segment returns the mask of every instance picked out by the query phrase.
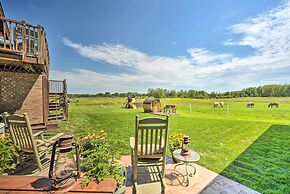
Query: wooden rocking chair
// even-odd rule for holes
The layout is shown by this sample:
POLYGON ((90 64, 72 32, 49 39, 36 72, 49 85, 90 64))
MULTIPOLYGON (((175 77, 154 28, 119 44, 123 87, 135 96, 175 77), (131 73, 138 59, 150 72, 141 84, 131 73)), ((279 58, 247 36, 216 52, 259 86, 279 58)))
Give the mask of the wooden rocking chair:
POLYGON ((44 131, 41 131, 33 134, 29 119, 27 113, 24 113, 23 116, 17 115, 10 115, 6 112, 5 111, 4 116, 5 120, 9 130, 12 140, 14 144, 17 148, 19 153, 19 162, 21 166, 23 163, 22 157, 25 155, 26 156, 32 156, 34 155, 38 168, 41 172, 42 166, 40 158, 40 156, 44 155, 46 156, 48 151, 48 147, 52 145, 56 139, 63 135, 63 133, 59 133, 55 135, 49 139, 44 139, 44 131))
POLYGON ((166 116, 166 119, 156 118, 151 118, 139 119, 139 115, 136 115, 136 122, 135 137, 130 137, 130 143, 132 160, 133 174, 133 180, 136 192, 138 193, 137 189, 137 185, 138 167, 147 166, 152 166, 157 167, 165 191, 166 185, 164 181, 165 173, 166 155, 168 138, 169 116, 166 116), (159 172, 160 167, 162 168, 161 173, 159 172))

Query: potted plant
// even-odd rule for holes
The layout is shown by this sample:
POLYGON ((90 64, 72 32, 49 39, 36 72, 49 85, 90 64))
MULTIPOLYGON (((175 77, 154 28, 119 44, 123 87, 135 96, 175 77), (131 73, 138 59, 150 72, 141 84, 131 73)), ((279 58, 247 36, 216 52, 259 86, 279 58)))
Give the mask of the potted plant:
POLYGON ((0 174, 4 174, 7 170, 12 170, 16 168, 16 158, 18 155, 18 154, 12 142, 10 137, 2 133, 0 133, 0 174))
POLYGON ((125 168, 120 166, 116 159, 119 154, 115 146, 117 140, 115 138, 113 142, 108 138, 106 132, 101 128, 97 133, 91 133, 86 136, 81 138, 80 144, 81 148, 81 153, 82 161, 81 166, 85 169, 84 177, 82 185, 87 186, 90 181, 95 181, 98 183, 105 178, 113 178, 117 181, 118 191, 117 189, 118 194, 125 193, 126 187, 125 183, 126 177, 126 172, 125 168))
POLYGON ((169 135, 169 149, 171 153, 173 161, 176 163, 181 162, 176 158, 174 157, 173 152, 178 149, 181 149, 182 147, 182 143, 184 135, 185 134, 180 133, 176 133, 174 132, 169 135))

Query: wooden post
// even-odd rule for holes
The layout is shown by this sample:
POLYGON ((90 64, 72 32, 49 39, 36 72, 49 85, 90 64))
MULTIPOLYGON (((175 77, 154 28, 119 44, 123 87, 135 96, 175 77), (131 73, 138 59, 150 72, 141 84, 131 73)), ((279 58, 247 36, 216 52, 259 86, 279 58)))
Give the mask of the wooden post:
POLYGON ((45 124, 46 125, 48 120, 49 108, 49 97, 48 84, 48 80, 46 75, 42 75, 42 81, 43 103, 43 121, 45 124))
POLYGON ((3 21, 3 27, 4 35, 3 33, 4 41, 3 39, 4 43, 4 49, 6 49, 6 24, 3 20, 2 23, 3 21))
POLYGON ((192 113, 192 107, 191 102, 189 106, 190 109, 190 113, 192 113))
POLYGON ((18 29, 18 24, 15 24, 14 38, 14 45, 15 43, 14 47, 15 45, 15 50, 19 50, 18 47, 18 38, 17 40, 18 33, 19 27, 18 29))
POLYGON ((67 88, 66 79, 64 79, 63 84, 63 92, 65 104, 65 114, 64 112, 65 116, 65 119, 68 119, 68 105, 67 92, 67 88))
POLYGON ((12 24, 10 20, 9 22, 9 41, 10 45, 9 43, 10 49, 14 49, 12 47, 12 24))
POLYGON ((42 54, 41 39, 41 26, 39 25, 37 25, 38 40, 38 53, 37 60, 38 58, 38 63, 42 63, 42 54))
POLYGON ((31 42, 30 37, 31 35, 30 30, 30 26, 28 26, 28 53, 31 53, 31 42))
POLYGON ((133 180, 134 184, 138 185, 136 184, 137 182, 137 172, 138 168, 137 170, 138 153, 138 130, 139 132, 138 128, 139 120, 139 115, 136 115, 135 120, 135 145, 134 150, 133 165, 133 180))
POLYGON ((25 61, 26 59, 26 24, 24 20, 22 22, 22 60, 25 61))
POLYGON ((45 39, 44 41, 45 37, 44 33, 44 29, 45 28, 41 27, 41 43, 42 57, 42 64, 46 63, 45 62, 45 56, 46 58, 45 51, 45 47, 44 49, 45 43, 45 39))

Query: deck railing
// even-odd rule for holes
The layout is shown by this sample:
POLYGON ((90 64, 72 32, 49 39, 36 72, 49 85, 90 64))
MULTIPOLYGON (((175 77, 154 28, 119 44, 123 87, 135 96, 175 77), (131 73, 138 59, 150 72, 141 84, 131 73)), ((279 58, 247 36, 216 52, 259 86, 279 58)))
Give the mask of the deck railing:
POLYGON ((17 54, 22 56, 22 61, 25 61, 26 57, 36 57, 39 64, 48 64, 49 56, 48 47, 47 43, 45 30, 42 26, 38 25, 37 26, 29 24, 24 21, 18 21, 8 18, 0 17, 0 52, 10 53, 17 54))
POLYGON ((67 93, 66 82, 66 80, 49 80, 49 93, 52 94, 62 94, 67 93))

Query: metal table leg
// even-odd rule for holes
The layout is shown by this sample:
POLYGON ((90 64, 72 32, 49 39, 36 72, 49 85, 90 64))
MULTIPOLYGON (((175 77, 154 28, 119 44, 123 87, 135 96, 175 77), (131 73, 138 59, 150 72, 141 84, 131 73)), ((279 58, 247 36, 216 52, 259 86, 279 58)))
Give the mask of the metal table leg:
POLYGON ((174 171, 178 173, 175 173, 177 176, 180 175, 183 177, 183 181, 180 184, 185 187, 187 187, 189 184, 189 177, 193 177, 193 176, 196 172, 196 168, 191 164, 187 162, 183 162, 176 164, 174 168, 174 171), (181 165, 185 165, 185 167, 186 173, 184 174, 181 173, 176 170, 176 168, 179 166, 183 166, 181 165), (193 172, 189 172, 188 170, 188 166, 192 167, 193 168, 193 172))

